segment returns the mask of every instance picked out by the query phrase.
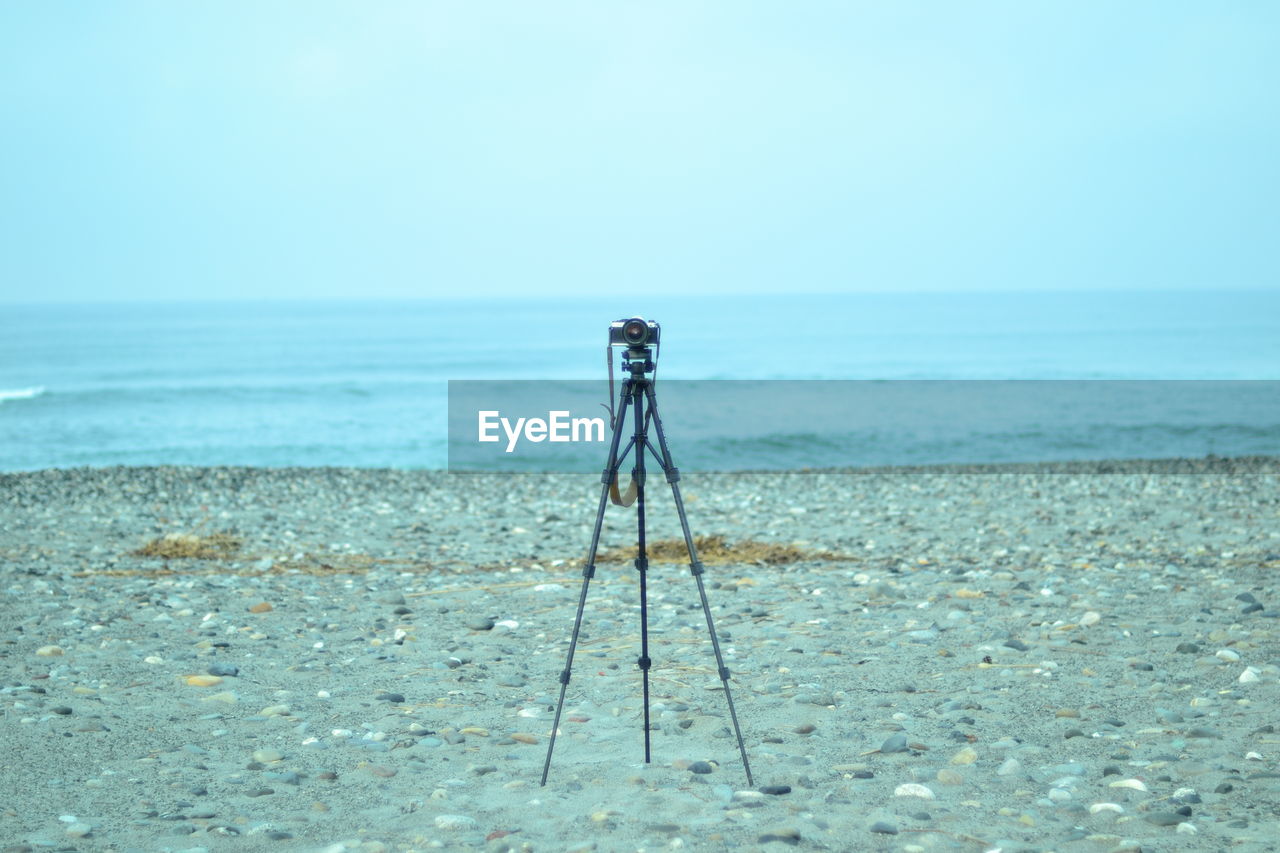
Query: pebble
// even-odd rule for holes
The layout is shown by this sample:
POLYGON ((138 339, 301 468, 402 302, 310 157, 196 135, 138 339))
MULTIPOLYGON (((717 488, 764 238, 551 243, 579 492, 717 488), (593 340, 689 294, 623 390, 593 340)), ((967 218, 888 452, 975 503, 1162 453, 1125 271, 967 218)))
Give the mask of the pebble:
POLYGON ((473 818, 468 816, 455 814, 442 814, 435 817, 434 824, 437 828, 448 831, 458 831, 472 829, 476 828, 478 822, 473 818))
POLYGON ((903 733, 899 732, 892 735, 881 744, 879 751, 884 754, 890 754, 908 751, 908 741, 907 736, 903 733))
POLYGON ((48 657, 62 656, 64 654, 64 650, 61 646, 55 645, 46 645, 38 648, 35 653, 37 656, 48 657))
POLYGON ((395 704, 403 704, 405 701, 405 697, 402 693, 387 692, 376 694, 375 699, 379 701, 383 701, 395 704))
POLYGON ((1215 729, 1204 727, 1193 727, 1187 731, 1187 737, 1198 739, 1220 739, 1223 735, 1215 729))
POLYGON ((891 822, 885 821, 876 821, 870 827, 870 832, 879 834, 896 835, 900 832, 897 825, 891 822))
POLYGON ((1145 821, 1156 826, 1174 826, 1184 821, 1186 816, 1177 813, 1164 811, 1146 813, 1143 817, 1145 821))
POLYGON ((802 838, 800 831, 791 827, 780 827, 771 829, 764 832, 757 839, 758 843, 764 844, 772 842, 781 842, 793 846, 798 845, 802 838))
POLYGON ((1010 757, 1005 760, 997 769, 997 775, 1004 776, 1008 776, 1017 773, 1021 768, 1021 764, 1016 758, 1010 757))
POLYGON ((894 796, 905 797, 916 797, 930 800, 935 798, 934 792, 926 786, 918 783, 905 783, 896 787, 894 791, 894 796))
POLYGON ((228 663, 215 661, 206 666, 206 671, 210 676, 229 677, 235 677, 239 675, 239 667, 228 663))

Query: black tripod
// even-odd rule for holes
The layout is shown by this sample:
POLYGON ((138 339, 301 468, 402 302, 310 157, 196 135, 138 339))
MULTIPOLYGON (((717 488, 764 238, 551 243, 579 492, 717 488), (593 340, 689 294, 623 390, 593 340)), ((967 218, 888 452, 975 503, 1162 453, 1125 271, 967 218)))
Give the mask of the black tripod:
POLYGON ((695 579, 749 787, 754 784, 729 685, 730 672, 724 664, 702 576, 704 568, 698 559, 679 488, 679 470, 673 465, 657 408, 653 380, 646 376, 654 367, 649 346, 632 346, 624 353, 623 368, 631 373, 623 382, 607 463, 602 475, 603 486, 584 569, 579 601, 565 667, 560 676, 560 691, 540 785, 546 783, 584 612, 589 585, 595 571, 595 561, 607 503, 611 496, 615 504, 626 506, 634 499, 637 509, 638 537, 635 565, 639 573, 641 636, 641 652, 637 662, 643 674, 643 699, 645 764, 651 761, 650 744, 649 671, 651 664, 648 646, 647 593, 647 560, 645 533, 645 449, 652 453, 662 468, 670 485, 690 560, 690 570, 695 579), (622 461, 634 448, 635 453, 631 484, 625 497, 618 496, 617 473, 622 461), (619 451, 628 406, 633 410, 634 433, 620 455, 619 451), (657 449, 648 439, 650 423, 658 441, 657 449))

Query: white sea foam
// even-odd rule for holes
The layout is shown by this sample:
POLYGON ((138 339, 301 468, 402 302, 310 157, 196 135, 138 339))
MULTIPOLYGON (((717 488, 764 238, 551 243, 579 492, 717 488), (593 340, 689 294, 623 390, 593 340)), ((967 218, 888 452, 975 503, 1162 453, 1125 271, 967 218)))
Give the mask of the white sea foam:
POLYGON ((10 400, 17 399, 27 399, 36 397, 44 393, 46 389, 43 386, 20 389, 0 389, 0 403, 10 400))

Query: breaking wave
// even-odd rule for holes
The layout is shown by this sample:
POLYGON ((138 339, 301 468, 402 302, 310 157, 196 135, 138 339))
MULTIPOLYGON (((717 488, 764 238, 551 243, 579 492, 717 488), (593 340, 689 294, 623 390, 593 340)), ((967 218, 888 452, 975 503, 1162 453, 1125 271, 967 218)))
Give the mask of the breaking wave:
POLYGON ((9 400, 29 399, 44 394, 46 390, 43 386, 20 389, 0 389, 0 404, 9 400))

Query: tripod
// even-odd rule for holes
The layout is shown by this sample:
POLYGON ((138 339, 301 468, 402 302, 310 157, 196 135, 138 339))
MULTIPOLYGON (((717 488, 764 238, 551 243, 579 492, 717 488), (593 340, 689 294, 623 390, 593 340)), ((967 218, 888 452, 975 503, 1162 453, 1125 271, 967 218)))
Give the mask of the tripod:
POLYGON ((595 563, 607 500, 623 506, 636 505, 638 532, 635 566, 639 573, 641 652, 637 662, 643 681, 644 763, 651 762, 649 672, 651 665, 648 644, 647 567, 645 516, 645 451, 652 453, 664 472, 671 489, 690 560, 690 569, 695 580, 749 787, 754 784, 729 685, 730 672, 724 663, 702 576, 705 569, 698 559, 679 488, 679 470, 673 465, 658 411, 653 380, 645 374, 655 369, 648 346, 632 346, 623 353, 623 368, 631 373, 623 382, 606 466, 602 475, 602 490, 583 573, 580 595, 565 667, 560 676, 560 691, 540 785, 546 784, 583 617, 590 582, 595 573, 595 563), (632 480, 625 497, 619 496, 616 481, 620 463, 632 449, 635 453, 632 480), (634 432, 624 449, 619 453, 628 407, 633 411, 634 432), (650 424, 657 438, 657 449, 649 440, 650 424))

